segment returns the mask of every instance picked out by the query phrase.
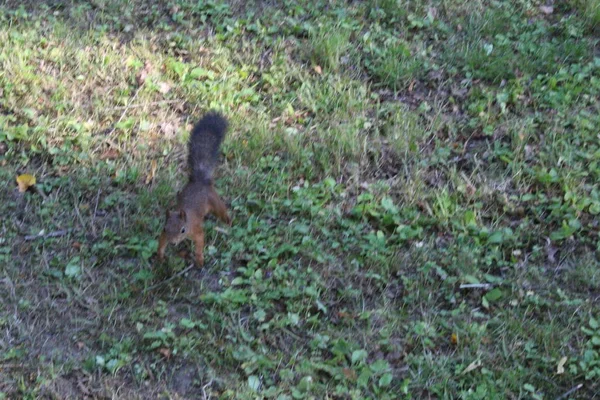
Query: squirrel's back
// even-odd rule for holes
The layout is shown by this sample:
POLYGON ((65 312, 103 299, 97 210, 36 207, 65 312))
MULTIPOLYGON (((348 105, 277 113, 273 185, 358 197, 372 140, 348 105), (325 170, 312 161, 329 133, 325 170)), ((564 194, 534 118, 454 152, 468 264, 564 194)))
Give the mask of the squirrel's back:
POLYGON ((223 116, 216 112, 209 112, 195 125, 190 136, 189 143, 188 164, 190 172, 190 182, 210 182, 212 179, 212 175, 218 159, 219 149, 228 127, 228 122, 223 116))

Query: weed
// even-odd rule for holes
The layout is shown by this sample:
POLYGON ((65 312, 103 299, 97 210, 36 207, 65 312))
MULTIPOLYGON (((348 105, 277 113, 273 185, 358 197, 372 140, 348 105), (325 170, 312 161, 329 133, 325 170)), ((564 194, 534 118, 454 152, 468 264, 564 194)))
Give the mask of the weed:
POLYGON ((551 6, 532 0, 482 2, 455 0, 420 2, 385 0, 365 2, 233 2, 176 0, 165 6, 144 0, 103 0, 89 5, 8 1, 0 5, 0 299, 0 398, 167 397, 204 398, 525 398, 592 397, 598 392, 598 216, 600 63, 595 55, 597 14, 594 1, 572 1, 551 6), (211 219, 206 221, 206 267, 194 268, 186 242, 172 249, 180 255, 161 265, 153 258, 165 211, 185 180, 185 143, 194 120, 211 107, 222 111, 232 120, 215 180, 232 213, 233 225, 225 230, 211 219), (36 185, 21 193, 14 178, 23 174, 35 175, 36 185))

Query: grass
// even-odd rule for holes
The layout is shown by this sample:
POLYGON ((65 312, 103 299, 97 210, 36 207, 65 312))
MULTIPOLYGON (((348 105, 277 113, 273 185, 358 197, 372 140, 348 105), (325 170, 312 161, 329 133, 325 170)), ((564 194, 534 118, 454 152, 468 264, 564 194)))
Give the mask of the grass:
POLYGON ((536 1, 498 2, 433 1, 429 6, 403 1, 254 3, 177 0, 161 6, 142 0, 125 2, 108 0, 88 3, 8 2, 0 7, 0 296, 0 398, 316 398, 499 398, 594 398, 599 392, 600 359, 598 229, 600 66, 593 1, 575 1, 549 7, 536 1), (190 127, 206 109, 221 109, 232 120, 217 173, 217 188, 229 204, 234 221, 230 229, 208 220, 204 269, 193 268, 189 242, 168 250, 168 261, 162 265, 153 258, 165 213, 185 179, 185 144, 190 127), (35 190, 19 193, 14 177, 25 172, 36 176, 35 190))

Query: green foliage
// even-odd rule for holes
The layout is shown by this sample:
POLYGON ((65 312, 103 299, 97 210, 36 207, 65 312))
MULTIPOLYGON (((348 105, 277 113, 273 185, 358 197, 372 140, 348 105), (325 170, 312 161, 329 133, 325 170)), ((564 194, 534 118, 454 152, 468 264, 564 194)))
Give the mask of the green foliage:
POLYGON ((256 398, 556 398, 583 383, 573 395, 588 399, 598 391, 600 337, 595 306, 600 286, 598 256, 600 83, 600 62, 596 56, 597 2, 576 0, 551 6, 533 1, 435 1, 425 4, 409 1, 240 3, 176 0, 166 6, 147 1, 104 0, 88 4, 3 4, 0 9, 0 210, 0 327, 5 337, 0 342, 0 398, 83 397, 102 393, 107 397, 256 398), (234 224, 226 228, 210 217, 206 222, 205 268, 191 268, 190 243, 170 247, 165 264, 153 258, 165 213, 185 179, 185 143, 194 120, 208 108, 220 109, 232 119, 215 185, 230 206, 234 224), (36 186, 18 193, 14 177, 25 172, 36 176, 36 186))
POLYGON ((351 44, 350 40, 351 32, 350 27, 343 25, 333 27, 329 26, 329 21, 327 21, 328 24, 319 26, 311 35, 312 51, 311 55, 314 63, 319 66, 334 70, 338 70, 342 61, 342 57, 346 58, 345 63, 349 63, 348 55, 351 49, 351 44))
POLYGON ((366 59, 365 64, 370 73, 383 85, 390 88, 395 91, 405 89, 408 87, 412 80, 420 77, 423 71, 423 61, 409 48, 407 44, 394 38, 387 38, 380 43, 372 47, 370 57, 366 59))
POLYGON ((573 359, 570 365, 570 372, 576 376, 584 376, 585 380, 592 380, 597 379, 600 375, 600 325, 597 319, 591 317, 587 326, 582 326, 581 329, 587 337, 586 343, 583 347, 583 354, 575 359, 573 359))

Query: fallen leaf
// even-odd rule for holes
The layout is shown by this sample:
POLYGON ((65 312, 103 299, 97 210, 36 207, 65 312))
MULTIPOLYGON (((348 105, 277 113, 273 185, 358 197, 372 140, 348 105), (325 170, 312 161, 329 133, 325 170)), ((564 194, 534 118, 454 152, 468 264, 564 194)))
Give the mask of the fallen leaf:
POLYGON ((352 369, 348 368, 344 368, 343 371, 344 376, 349 380, 354 381, 357 379, 357 375, 355 371, 352 369))
POLYGON ((169 359, 171 356, 171 351, 167 348, 161 348, 157 351, 166 358, 169 359))
POLYGON ((178 255, 179 257, 184 259, 188 257, 188 252, 186 250, 182 250, 178 252, 178 255))
POLYGON ((476 192, 476 188, 471 184, 467 183, 466 186, 466 192, 469 197, 473 197, 474 196, 476 192))
POLYGON ((170 85, 164 82, 159 82, 158 85, 158 89, 160 93, 165 94, 169 92, 171 88, 170 85))
POLYGON ((23 174, 18 176, 17 175, 16 181, 18 185, 19 191, 19 192, 23 193, 23 192, 27 191, 28 188, 36 184, 36 179, 33 175, 27 174, 23 174))
POLYGON ((557 367, 557 374, 563 374, 565 371, 564 366, 567 360, 567 359, 566 355, 559 360, 557 367))
POLYGON ((77 242, 72 243, 72 247, 75 249, 79 250, 81 249, 81 245, 80 243, 76 241, 77 242))
POLYGON ((353 315, 344 311, 340 311, 339 310, 338 315, 341 318, 352 319, 354 318, 353 315))
POLYGON ((478 368, 482 365, 480 360, 476 360, 467 366, 463 372, 460 374, 466 374, 478 368))
POLYGON ((176 128, 173 124, 168 122, 165 122, 160 124, 160 128, 166 138, 171 138, 175 135, 176 128))
POLYGON ((541 12, 547 15, 549 15, 553 13, 553 6, 540 6, 539 8, 541 12))
POLYGON ((150 172, 146 178, 146 182, 145 180, 146 185, 147 185, 153 181, 155 177, 157 168, 157 162, 155 159, 151 161, 151 167, 150 172))
POLYGON ((100 159, 103 160, 108 160, 106 159, 112 160, 118 158, 120 154, 119 151, 113 148, 109 148, 100 155, 100 159))
POLYGON ((315 67, 314 65, 314 70, 317 74, 321 75, 322 74, 322 70, 321 66, 317 65, 315 67))
POLYGON ((455 345, 459 344, 458 343, 458 337, 456 333, 452 333, 451 338, 451 343, 455 345))
POLYGON ((152 66, 149 61, 146 61, 146 62, 143 69, 137 74, 136 79, 139 86, 142 86, 145 82, 148 76, 152 71, 152 66))
POLYGON ((546 238, 546 245, 545 247, 547 259, 551 264, 555 264, 556 262, 556 258, 555 256, 558 251, 558 249, 552 245, 552 242, 550 238, 546 238))

